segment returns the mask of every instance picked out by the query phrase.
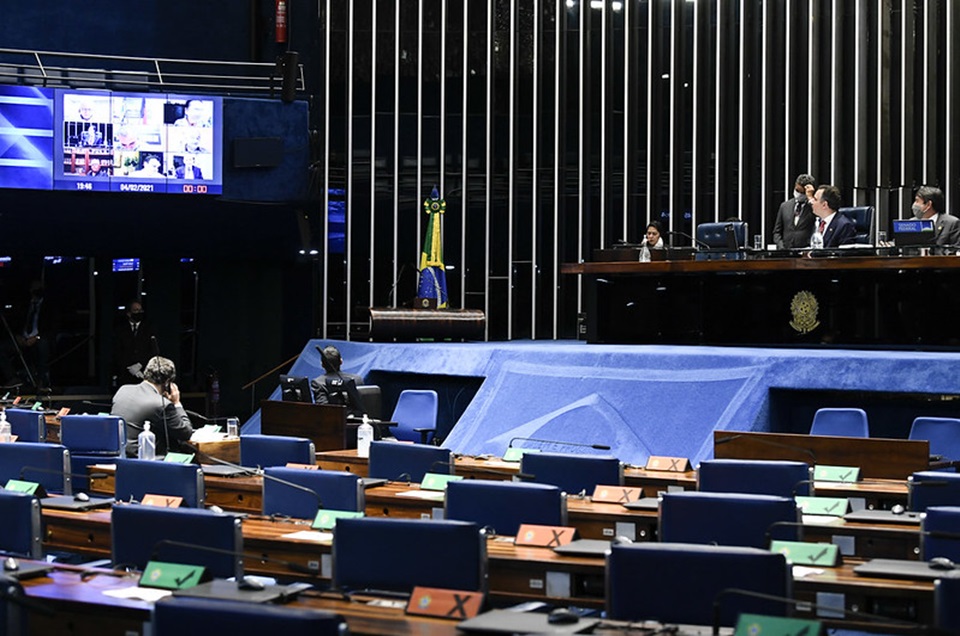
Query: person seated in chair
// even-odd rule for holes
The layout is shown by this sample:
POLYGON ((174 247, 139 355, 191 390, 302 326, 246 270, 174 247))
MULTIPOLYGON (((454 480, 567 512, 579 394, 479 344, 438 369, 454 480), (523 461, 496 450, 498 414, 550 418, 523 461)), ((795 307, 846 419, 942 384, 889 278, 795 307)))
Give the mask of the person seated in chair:
POLYGON ((175 381, 176 371, 173 361, 159 356, 153 356, 147 363, 143 372, 143 381, 138 384, 129 384, 121 386, 113 397, 111 415, 121 416, 126 421, 127 451, 127 457, 137 457, 138 438, 145 422, 149 422, 156 437, 156 455, 165 455, 168 451, 181 452, 190 452, 190 447, 180 444, 189 440, 194 431, 190 419, 180 401, 180 391, 175 381))
POLYGON ((342 358, 338 349, 331 345, 321 350, 321 364, 326 374, 312 380, 311 385, 315 403, 320 404, 346 405, 348 416, 363 416, 364 412, 359 394, 356 387, 363 384, 363 379, 358 375, 341 372, 342 358))
POLYGON ((855 223, 847 217, 837 212, 841 204, 841 196, 838 188, 831 185, 825 185, 818 189, 810 203, 813 214, 817 219, 814 225, 813 231, 818 232, 823 236, 823 248, 835 248, 841 245, 855 242, 857 233, 855 223))

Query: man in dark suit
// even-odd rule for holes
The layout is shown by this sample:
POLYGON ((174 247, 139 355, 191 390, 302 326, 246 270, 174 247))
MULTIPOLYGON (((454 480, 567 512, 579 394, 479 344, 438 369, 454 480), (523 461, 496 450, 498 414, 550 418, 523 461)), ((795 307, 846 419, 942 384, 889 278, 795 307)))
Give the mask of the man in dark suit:
POLYGON ((811 203, 812 212, 818 218, 814 230, 823 235, 823 248, 835 248, 845 244, 855 242, 857 233, 855 223, 847 217, 837 212, 841 204, 841 197, 838 187, 827 185, 819 188, 816 192, 811 203))
POLYGON ((125 313, 126 319, 116 328, 114 336, 114 375, 118 385, 139 383, 143 378, 143 371, 149 358, 156 354, 152 340, 155 336, 154 330, 144 318, 144 307, 138 300, 130 302, 125 313))
POLYGON ((363 379, 357 375, 341 372, 342 358, 338 349, 331 345, 321 351, 321 364, 326 374, 313 379, 311 383, 315 404, 337 404, 347 406, 347 415, 362 416, 364 411, 356 385, 363 385, 363 379))
POLYGON ((125 419, 127 442, 126 453, 128 457, 137 457, 138 438, 145 422, 149 422, 156 438, 156 453, 161 456, 169 451, 190 450, 181 446, 181 442, 189 440, 193 433, 191 421, 180 402, 180 392, 174 380, 176 375, 174 362, 166 358, 155 356, 148 361, 144 370, 144 380, 138 384, 121 386, 113 398, 111 413, 125 419))
POLYGON ((938 188, 924 185, 918 189, 912 208, 913 216, 918 219, 933 219, 936 235, 936 244, 943 246, 954 246, 960 244, 960 218, 949 214, 945 210, 943 192, 938 188))
POLYGON ((797 177, 794 190, 795 196, 781 204, 777 213, 774 226, 773 237, 778 249, 792 249, 808 247, 813 230, 814 218, 807 195, 807 187, 815 187, 815 180, 812 175, 802 174, 797 177))

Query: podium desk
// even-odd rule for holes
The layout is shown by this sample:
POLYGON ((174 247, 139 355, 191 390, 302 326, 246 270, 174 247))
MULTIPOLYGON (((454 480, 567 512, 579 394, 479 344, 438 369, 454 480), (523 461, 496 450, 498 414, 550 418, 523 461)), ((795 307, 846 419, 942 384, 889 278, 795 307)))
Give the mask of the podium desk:
POLYGON ((314 444, 316 451, 344 449, 356 446, 356 425, 350 427, 347 423, 347 408, 341 405, 315 404, 269 400, 261 400, 261 434, 268 435, 292 436, 310 439, 314 444))

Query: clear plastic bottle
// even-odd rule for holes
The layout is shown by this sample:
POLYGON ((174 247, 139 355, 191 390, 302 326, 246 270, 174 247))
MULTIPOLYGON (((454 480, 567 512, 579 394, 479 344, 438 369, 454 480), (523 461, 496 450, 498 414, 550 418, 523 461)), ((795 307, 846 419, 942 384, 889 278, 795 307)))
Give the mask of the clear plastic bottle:
POLYGON ((147 460, 154 460, 156 457, 156 439, 155 435, 150 429, 150 423, 145 421, 143 430, 138 436, 138 459, 147 460))
POLYGON ((823 249, 824 245, 823 235, 815 229, 811 236, 810 247, 813 249, 823 249))
POLYGON ((227 418, 226 425, 227 423, 227 429, 226 434, 227 438, 234 439, 238 437, 239 425, 239 418, 227 418))
POLYGON ((7 420, 5 410, 0 410, 0 443, 11 442, 11 428, 10 424, 7 420))
POLYGON ((374 434, 373 428, 369 421, 368 415, 364 414, 362 423, 357 430, 357 446, 358 456, 364 458, 369 457, 370 444, 373 440, 374 434))

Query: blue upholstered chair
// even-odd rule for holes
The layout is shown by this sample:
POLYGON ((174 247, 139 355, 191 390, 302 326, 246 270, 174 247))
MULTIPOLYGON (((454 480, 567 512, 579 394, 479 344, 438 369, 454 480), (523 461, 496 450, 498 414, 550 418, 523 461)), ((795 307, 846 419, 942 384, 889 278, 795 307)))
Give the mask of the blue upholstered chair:
POLYGON ((283 607, 266 604, 242 603, 224 600, 181 597, 169 597, 156 603, 153 613, 153 636, 208 636, 219 633, 232 635, 277 633, 286 636, 340 636, 347 633, 345 620, 336 613, 315 609, 283 607))
POLYGON ((957 601, 960 596, 960 578, 943 578, 935 581, 934 586, 934 626, 947 634, 960 633, 960 605, 957 601))
POLYGON ((428 444, 432 442, 436 431, 438 407, 437 393, 432 390, 403 390, 399 397, 391 418, 397 425, 390 429, 397 440, 428 444))
POLYGON ((810 435, 856 437, 869 437, 869 429, 867 415, 864 410, 857 408, 821 408, 815 414, 810 431, 810 435))
POLYGON ((314 465, 316 461, 314 444, 311 440, 304 438, 273 435, 241 435, 240 440, 240 462, 243 466, 254 467, 284 466, 288 463, 296 463, 314 465))
MULTIPOLYGON (((103 462, 112 462, 114 458, 125 456, 126 442, 126 428, 124 420, 120 417, 111 415, 89 415, 81 414, 61 416, 60 442, 70 450, 72 471, 77 474, 84 474, 90 465, 103 462)), ((77 490, 89 490, 88 479, 78 476, 73 484, 77 490)))
POLYGON ((115 496, 118 501, 134 500, 139 502, 147 494, 181 497, 183 507, 202 508, 205 503, 205 491, 202 471, 198 465, 134 459, 118 459, 115 480, 115 496))
POLYGON ((416 586, 485 592, 487 584, 486 537, 477 524, 459 521, 380 518, 339 518, 335 525, 333 548, 333 578, 335 587, 345 591, 370 589, 386 591, 409 592, 416 586))
POLYGON ((26 409, 9 408, 5 410, 7 419, 10 424, 12 434, 17 436, 19 442, 44 442, 46 439, 46 427, 45 416, 43 412, 26 409))
POLYGON ((271 467, 264 470, 266 477, 263 481, 263 515, 277 514, 304 519, 313 519, 318 509, 318 497, 323 508, 328 510, 365 511, 364 491, 361 479, 354 473, 339 471, 308 470, 293 468, 271 467), (269 476, 294 483, 309 489, 316 493, 316 497, 285 484, 270 480, 269 476))
POLYGON ((606 558, 606 608, 609 619, 632 621, 653 620, 668 624, 712 625, 714 617, 714 601, 719 602, 721 626, 733 626, 741 612, 778 616, 785 616, 788 612, 788 604, 722 592, 733 588, 782 597, 791 597, 791 571, 783 555, 759 549, 666 543, 613 544, 606 558))
POLYGON ((585 491, 590 494, 597 485, 623 485, 623 466, 617 458, 609 456, 551 453, 525 453, 521 459, 521 472, 533 475, 533 481, 555 485, 565 492, 571 494, 577 494, 585 491))
POLYGON ((659 539, 664 542, 767 548, 771 537, 779 539, 796 540, 799 534, 798 527, 801 517, 795 499, 784 497, 727 493, 680 492, 663 494, 659 510, 659 539))
POLYGON ((932 417, 918 417, 913 422, 909 435, 910 440, 928 440, 930 444, 930 455, 940 455, 944 460, 960 461, 960 419, 932 417))
POLYGON ((875 210, 873 206, 840 207, 838 213, 846 216, 855 223, 857 233, 855 242, 861 244, 874 244, 874 224, 875 210))
POLYGON ((920 548, 921 546, 921 560, 929 560, 935 557, 945 557, 955 562, 960 562, 960 502, 955 506, 934 506, 926 508, 926 514, 921 523, 920 548))
POLYGON ((240 521, 237 517, 200 509, 179 508, 175 509, 117 503, 112 509, 111 528, 114 566, 129 565, 142 570, 150 560, 205 566, 213 577, 226 578, 243 575, 242 559, 239 555, 242 551, 242 539, 240 521), (193 544, 230 552, 225 554, 188 547, 163 544, 163 540, 193 544))
POLYGON ((808 464, 796 461, 717 459, 702 461, 698 468, 698 490, 705 492, 719 492, 776 495, 782 497, 807 496, 811 490, 809 482, 812 478, 811 468, 808 464))
POLYGON ((23 493, 0 490, 0 526, 0 552, 36 559, 42 558, 41 527, 40 505, 36 497, 23 493))
POLYGON ((558 487, 546 484, 499 481, 475 480, 452 481, 447 485, 445 509, 445 518, 473 522, 492 529, 498 535, 515 536, 521 524, 526 523, 555 526, 566 525, 566 501, 558 487))
POLYGON ((960 474, 940 471, 921 471, 912 474, 908 479, 908 509, 921 512, 932 506, 960 506, 960 474))
POLYGON ((409 444, 386 441, 373 441, 370 448, 368 475, 372 477, 400 481, 406 479, 418 483, 422 481, 425 473, 430 472, 444 474, 450 474, 449 465, 451 458, 450 450, 427 445, 409 444))
POLYGON ((12 444, 0 444, 0 487, 11 479, 20 479, 40 483, 47 492, 68 495, 73 494, 73 484, 70 476, 71 460, 70 453, 66 447, 58 444, 17 442, 12 444), (43 470, 31 470, 35 468, 43 470))
POLYGON ((746 247, 747 233, 747 222, 720 222, 718 223, 703 223, 697 226, 696 232, 697 244, 702 248, 696 255, 696 260, 739 260, 745 258, 742 249, 746 247))

